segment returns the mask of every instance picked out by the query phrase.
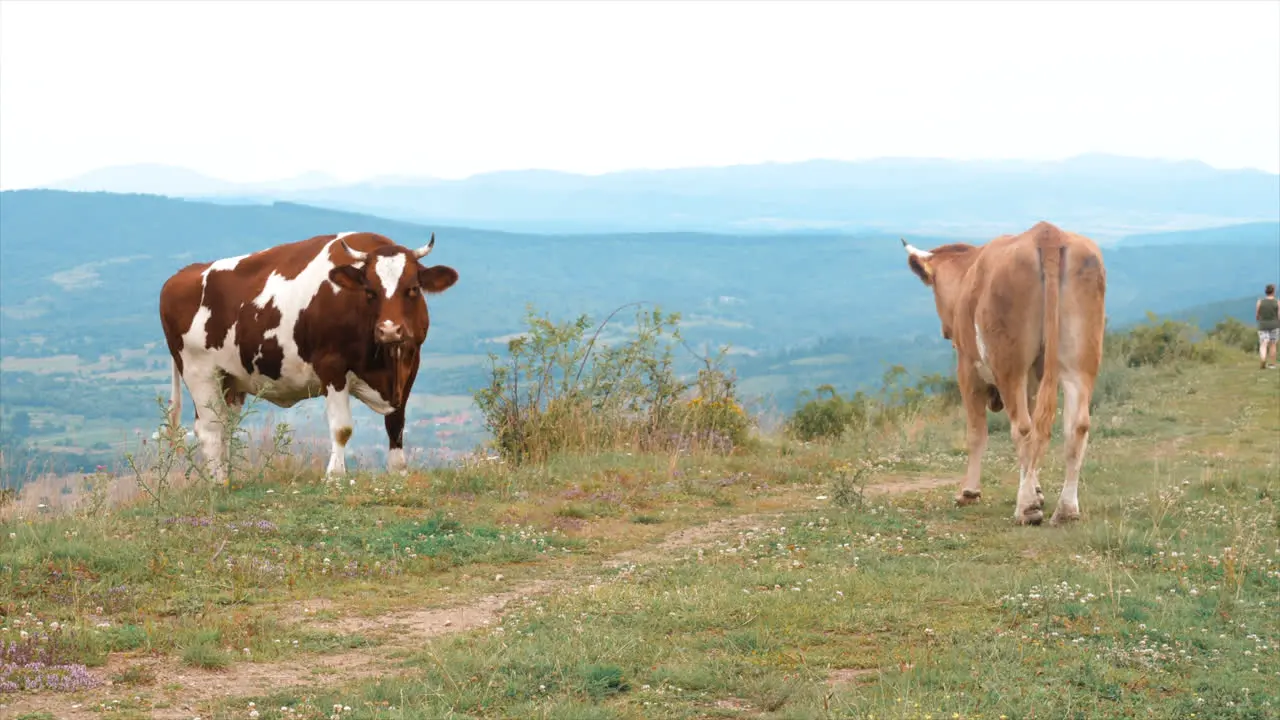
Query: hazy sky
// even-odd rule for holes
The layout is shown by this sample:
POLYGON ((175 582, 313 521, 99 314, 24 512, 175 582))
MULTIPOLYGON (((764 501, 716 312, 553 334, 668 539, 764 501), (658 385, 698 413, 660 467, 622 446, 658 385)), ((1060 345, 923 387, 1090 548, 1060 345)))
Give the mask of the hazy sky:
POLYGON ((499 169, 544 168, 593 173, 619 169, 890 156, 1056 159, 1087 152, 1202 160, 1216 166, 1280 170, 1280 1, 1216 2, 765 3, 619 2, 512 3, 374 2, 64 2, 0 1, 0 187, 36 186, 107 165, 150 162, 180 165, 235 181, 271 180, 315 170, 347 179, 393 174, 457 177, 499 169))

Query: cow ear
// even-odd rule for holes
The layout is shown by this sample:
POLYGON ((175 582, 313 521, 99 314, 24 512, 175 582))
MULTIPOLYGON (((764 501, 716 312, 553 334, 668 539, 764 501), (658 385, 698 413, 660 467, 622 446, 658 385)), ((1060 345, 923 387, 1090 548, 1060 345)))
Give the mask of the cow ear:
POLYGON ((934 274, 930 262, 915 255, 910 255, 908 259, 909 266, 913 273, 917 275, 925 285, 932 286, 934 274))
POLYGON ((440 293, 452 287, 457 281, 459 276, 456 270, 448 266, 438 265, 419 270, 418 278, 419 284, 425 293, 440 293))
POLYGON ((352 265, 339 265, 331 270, 329 274, 329 279, 340 287, 349 290, 357 291, 363 289, 366 283, 365 277, 362 270, 352 265))

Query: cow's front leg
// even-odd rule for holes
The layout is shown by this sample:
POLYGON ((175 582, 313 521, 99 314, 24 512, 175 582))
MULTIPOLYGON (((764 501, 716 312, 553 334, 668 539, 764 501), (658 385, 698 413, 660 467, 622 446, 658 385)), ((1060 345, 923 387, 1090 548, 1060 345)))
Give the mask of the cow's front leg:
POLYGON ((981 472, 982 462, 988 440, 988 433, 986 412, 989 395, 986 384, 975 377, 967 368, 959 367, 957 378, 962 396, 966 418, 966 436, 968 456, 968 466, 962 486, 955 499, 957 504, 962 506, 979 502, 981 495, 981 472))
POLYGON ((326 472, 326 477, 346 475, 345 448, 353 432, 349 390, 345 382, 340 389, 332 385, 327 387, 325 396, 326 412, 332 445, 331 453, 326 472))
POLYGON ((403 448, 403 435, 405 420, 405 408, 400 406, 384 417, 384 424, 387 433, 389 445, 386 464, 388 472, 407 472, 407 462, 405 452, 403 448))
POLYGON ((199 441, 208 476, 217 484, 225 485, 229 483, 224 432, 225 418, 219 416, 218 396, 221 391, 220 379, 214 370, 193 369, 189 363, 185 381, 192 397, 195 413, 194 433, 199 441))
POLYGON ((225 444, 222 430, 223 426, 222 422, 213 417, 213 410, 207 409, 197 410, 194 428, 195 434, 201 445, 201 452, 206 465, 206 470, 210 478, 216 483, 222 485, 228 485, 229 477, 225 455, 225 444))

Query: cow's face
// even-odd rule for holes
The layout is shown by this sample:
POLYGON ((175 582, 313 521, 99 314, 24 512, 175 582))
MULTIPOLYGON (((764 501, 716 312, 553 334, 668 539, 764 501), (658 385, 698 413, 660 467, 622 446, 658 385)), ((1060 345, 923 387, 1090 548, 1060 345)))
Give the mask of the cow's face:
POLYGON ((363 299, 365 316, 372 320, 372 340, 381 346, 422 345, 430 323, 424 294, 442 293, 456 283, 459 275, 452 267, 444 266, 423 267, 418 260, 429 252, 434 242, 434 235, 431 244, 417 251, 397 246, 386 246, 365 254, 352 250, 343 243, 344 248, 361 262, 335 267, 330 271, 330 279, 345 290, 360 294, 363 299))

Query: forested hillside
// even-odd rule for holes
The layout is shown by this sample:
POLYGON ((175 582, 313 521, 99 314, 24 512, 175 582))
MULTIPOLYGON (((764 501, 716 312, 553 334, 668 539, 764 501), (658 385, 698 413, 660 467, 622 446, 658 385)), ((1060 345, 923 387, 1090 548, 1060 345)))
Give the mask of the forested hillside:
MULTIPOLYGON (((784 234, 745 236, 686 233, 568 235, 518 235, 462 228, 424 226, 297 205, 220 205, 140 195, 22 191, 0 193, 0 232, 4 239, 4 264, 0 268, 5 326, 0 353, 11 358, 72 354, 86 360, 160 339, 155 302, 162 281, 186 263, 249 252, 283 242, 348 229, 379 231, 405 244, 423 243, 433 230, 439 239, 433 259, 456 267, 462 275, 457 287, 433 300, 432 352, 483 352, 487 341, 518 329, 527 302, 558 317, 584 313, 599 315, 628 302, 645 301, 685 313, 692 341, 730 342, 756 352, 772 352, 833 336, 901 337, 937 332, 931 299, 905 267, 897 233, 846 235, 784 234)), ((1269 280, 1280 263, 1280 244, 1257 241, 1259 233, 1280 234, 1280 224, 1252 225, 1244 236, 1237 228, 1169 234, 1173 248, 1123 242, 1107 251, 1110 316, 1119 321, 1149 310, 1172 310, 1250 293, 1269 280)), ((921 248, 945 241, 940 238, 909 236, 921 248)))

